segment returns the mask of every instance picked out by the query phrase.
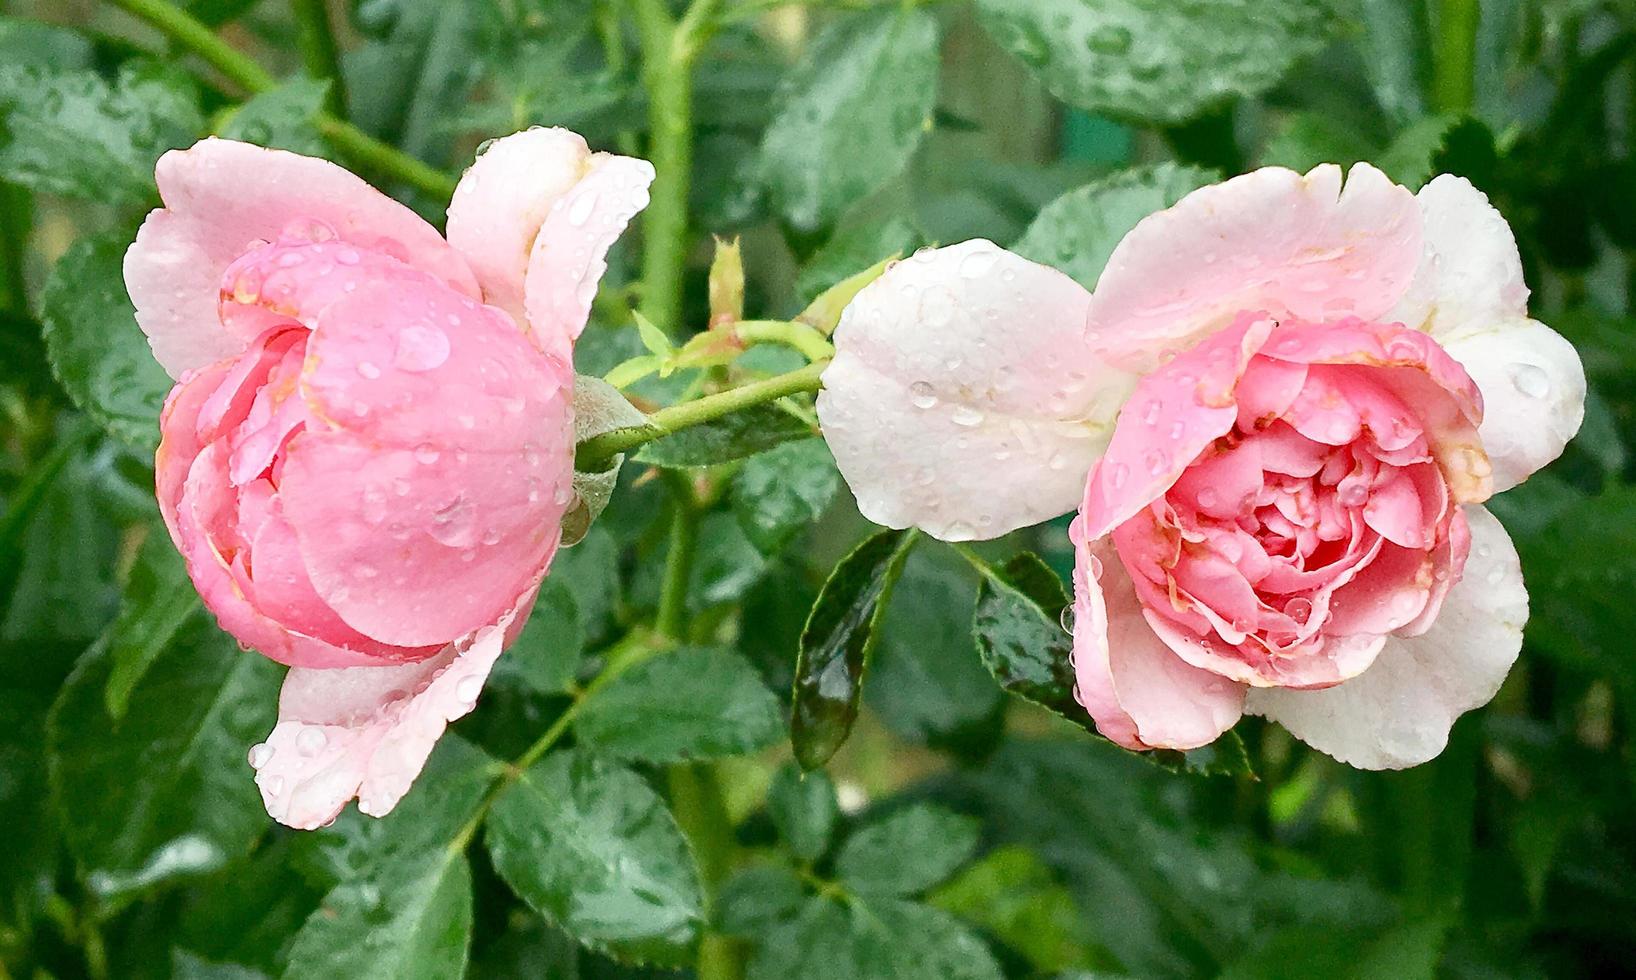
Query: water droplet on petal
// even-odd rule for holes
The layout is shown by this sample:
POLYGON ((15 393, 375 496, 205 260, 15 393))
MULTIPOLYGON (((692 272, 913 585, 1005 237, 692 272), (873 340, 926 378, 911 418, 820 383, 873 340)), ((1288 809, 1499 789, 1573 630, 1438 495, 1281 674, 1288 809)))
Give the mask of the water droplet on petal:
POLYGON ((1310 617, 1313 610, 1313 605, 1311 601, 1303 597, 1296 597, 1288 601, 1284 608, 1284 613, 1300 625, 1305 625, 1310 617))
POLYGON ((420 372, 433 370, 448 361, 451 350, 449 339, 443 331, 430 324, 415 324, 402 329, 398 336, 394 364, 408 371, 420 372))
POLYGON ((593 191, 589 191, 576 197, 569 207, 567 216, 569 223, 576 227, 582 227, 589 219, 597 203, 597 194, 593 191))
POLYGON ((1150 450, 1143 459, 1151 476, 1159 476, 1165 471, 1169 464, 1168 456, 1160 449, 1150 450))
POLYGON ((455 692, 458 699, 463 702, 469 704, 475 703, 483 688, 484 678, 479 676, 468 676, 463 678, 457 683, 455 692))
POLYGON ((984 416, 981 411, 971 406, 963 404, 955 407, 951 415, 951 419, 955 424, 966 427, 976 426, 983 421, 984 416))
POLYGON ((248 755, 248 763, 254 769, 258 770, 264 767, 273 754, 272 748, 264 742, 253 745, 250 749, 248 755))
POLYGON ((1075 621, 1075 609, 1073 605, 1065 605, 1059 613, 1059 624, 1065 633, 1072 635, 1074 631, 1075 621))
POLYGON ((356 370, 359 375, 367 379, 376 379, 380 377, 382 372, 380 368, 371 362, 367 361, 362 361, 357 364, 356 370))
POLYGON ((327 737, 324 731, 315 727, 305 727, 297 734, 296 743, 297 750, 303 755, 311 756, 321 751, 327 743, 327 737))
POLYGON ((932 385, 925 381, 916 381, 910 385, 911 399, 916 408, 929 409, 935 406, 938 400, 932 385))
POLYGON ((1128 477, 1128 467, 1122 463, 1114 463, 1110 468, 1109 476, 1112 487, 1117 490, 1123 487, 1127 481, 1128 477))
POLYGON ((422 464, 429 465, 434 463, 439 459, 440 454, 438 449, 429 444, 422 444, 414 450, 415 459, 422 464))
POLYGON ((1514 363, 1507 369, 1514 388, 1529 398, 1541 399, 1549 396, 1551 387, 1549 378, 1545 371, 1536 365, 1524 363, 1514 363))

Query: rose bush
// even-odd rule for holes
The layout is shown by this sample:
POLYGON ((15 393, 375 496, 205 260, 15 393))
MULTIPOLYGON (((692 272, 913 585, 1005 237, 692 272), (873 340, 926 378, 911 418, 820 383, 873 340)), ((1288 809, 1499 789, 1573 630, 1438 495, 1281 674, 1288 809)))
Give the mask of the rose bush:
POLYGON ((166 402, 155 473, 163 518, 207 607, 240 643, 291 667, 281 695, 278 725, 248 755, 269 814, 293 827, 327 823, 355 795, 363 812, 384 815, 402 798, 448 723, 471 710, 503 645, 520 630, 558 545, 563 516, 573 503, 572 345, 585 323, 607 249, 646 200, 653 169, 643 161, 591 152, 580 137, 564 130, 531 130, 494 142, 467 173, 449 206, 448 240, 406 208, 330 162, 215 138, 161 158, 157 176, 165 207, 150 214, 125 259, 125 280, 156 357, 178 382, 166 402))
POLYGON ((1115 248, 1093 294, 1060 273, 979 241, 924 252, 886 272, 844 314, 817 411, 837 461, 867 517, 892 527, 918 526, 946 540, 985 539, 1066 511, 1077 501, 1074 646, 1078 699, 1103 734, 1127 748, 1194 748, 1211 742, 1247 712, 1269 716, 1315 747, 1362 768, 1397 768, 1422 763, 1442 750, 1454 718, 1493 697, 1519 650, 1528 604, 1513 546, 1481 502, 1557 457, 1584 415, 1585 375, 1572 345, 1528 316, 1520 259, 1506 222, 1465 179, 1440 176, 1416 195, 1360 163, 1342 186, 1340 168, 1324 165, 1305 175, 1270 167, 1200 190, 1144 220, 1115 248))

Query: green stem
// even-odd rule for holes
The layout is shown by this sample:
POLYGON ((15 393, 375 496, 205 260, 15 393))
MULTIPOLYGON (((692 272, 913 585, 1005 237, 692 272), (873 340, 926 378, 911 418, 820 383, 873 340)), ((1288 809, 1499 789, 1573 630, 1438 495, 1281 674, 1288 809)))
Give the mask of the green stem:
POLYGON ((649 158, 657 172, 643 224, 644 243, 641 312, 674 337, 679 333, 683 278, 688 240, 688 200, 692 166, 692 69, 703 40, 714 27, 713 19, 721 0, 694 0, 679 21, 671 17, 665 0, 633 0, 642 57, 642 78, 649 97, 649 158))
MULTIPOLYGON (((199 56, 251 95, 277 86, 277 80, 256 62, 226 43, 201 22, 166 0, 106 0, 111 4, 144 21, 186 49, 199 56)), ((344 155, 355 162, 378 169, 431 195, 448 198, 456 185, 453 177, 373 137, 329 113, 318 116, 319 131, 344 155)))
POLYGON ((1435 28, 1432 103, 1439 112, 1464 113, 1471 111, 1474 99, 1476 36, 1480 18, 1480 0, 1435 0, 1435 28))
POLYGON ((331 114, 339 120, 346 117, 346 99, 344 77, 341 70, 339 53, 332 29, 326 0, 291 0, 292 14, 299 27, 298 42, 307 74, 312 78, 329 81, 330 85, 326 99, 326 104, 331 114))
POLYGON ((791 347, 803 354, 810 361, 826 360, 834 356, 834 347, 818 329, 806 323, 787 321, 749 320, 735 322, 732 328, 739 339, 747 345, 761 343, 780 343, 791 347))
POLYGON ((697 518, 693 490, 686 474, 666 469, 664 476, 671 490, 673 505, 668 552, 654 628, 662 635, 679 640, 685 640, 688 591, 697 539, 697 518))
POLYGON ((32 220, 31 200, 27 191, 10 183, 0 182, 0 308, 23 312, 28 308, 25 269, 26 248, 32 220))
POLYGON ((815 391, 821 387, 821 374, 830 362, 820 361, 801 369, 659 410, 649 417, 646 425, 614 430, 593 437, 579 444, 576 454, 576 468, 586 472, 599 471, 615 456, 654 440, 735 412, 797 393, 815 391))

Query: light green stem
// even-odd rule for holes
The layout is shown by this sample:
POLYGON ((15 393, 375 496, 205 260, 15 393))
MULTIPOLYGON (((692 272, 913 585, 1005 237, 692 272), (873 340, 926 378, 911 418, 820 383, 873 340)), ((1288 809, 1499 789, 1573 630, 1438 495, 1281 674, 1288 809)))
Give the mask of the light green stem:
POLYGON ((591 438, 579 444, 576 454, 576 468, 586 473, 603 469, 612 457, 654 440, 726 415, 793 394, 818 390, 821 386, 821 374, 830 362, 820 361, 798 370, 662 409, 650 416, 646 425, 610 431, 591 438))
MULTIPOLYGON (((166 0, 106 0, 144 21, 184 48, 197 55, 247 92, 254 94, 274 88, 278 81, 255 61, 229 45, 198 20, 166 0)), ((401 180, 433 196, 444 198, 451 196, 455 185, 455 178, 371 136, 326 111, 318 117, 320 133, 349 159, 401 180)))
POLYGON ((735 322, 732 328, 739 339, 748 345, 759 343, 780 343, 791 347, 803 354, 810 361, 826 360, 834 356, 834 347, 819 330, 806 323, 786 321, 752 320, 735 322))
POLYGON ((330 84, 325 103, 331 115, 341 120, 346 117, 346 95, 338 48, 333 33, 326 0, 291 0, 292 13, 299 27, 298 42, 307 74, 315 79, 328 80, 330 84))
POLYGON ((659 602, 655 618, 655 628, 660 634, 685 641, 688 591, 696 545, 698 519, 689 478, 681 472, 666 470, 665 475, 673 500, 669 546, 659 602))
POLYGON ((1480 17, 1480 0, 1434 0, 1436 13, 1433 74, 1433 104, 1438 111, 1457 114, 1469 112, 1474 104, 1476 38, 1480 17))

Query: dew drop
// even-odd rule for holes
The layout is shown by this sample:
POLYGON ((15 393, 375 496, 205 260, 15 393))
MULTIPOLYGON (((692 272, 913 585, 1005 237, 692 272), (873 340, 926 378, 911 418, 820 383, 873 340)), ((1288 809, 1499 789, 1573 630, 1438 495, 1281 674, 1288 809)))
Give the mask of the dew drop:
POLYGON ((1072 635, 1074 631, 1075 621, 1075 609, 1071 604, 1063 607, 1059 614, 1059 625, 1065 633, 1072 635))
POLYGON ((323 749, 327 743, 327 737, 324 731, 315 727, 305 727, 298 733, 296 740, 296 748, 302 755, 309 756, 315 755, 323 749))
POLYGON ((980 424, 984 420, 984 415, 980 410, 968 405, 957 405, 951 414, 951 420, 957 425, 965 427, 972 427, 980 424))
POLYGON ((344 248, 337 252, 335 256, 336 261, 344 265, 357 265, 361 260, 361 254, 352 248, 344 248))
POLYGON ((582 227, 589 219, 597 203, 597 194, 593 192, 587 192, 578 196, 569 207, 567 216, 569 223, 576 227, 582 227))
POLYGON ((381 369, 373 363, 368 361, 362 361, 357 364, 356 370, 359 375, 369 380, 378 379, 381 375, 381 369))
POLYGON ((1095 555, 1088 556, 1087 565, 1093 580, 1101 580, 1104 571, 1104 567, 1101 559, 1095 555))
POLYGON ((434 463, 439 459, 440 454, 438 449, 429 444, 422 444, 414 450, 414 457, 420 464, 429 465, 434 463))
POLYGON ((1284 608, 1284 613, 1300 625, 1305 625, 1311 616, 1313 609, 1312 601, 1303 597, 1296 597, 1288 601, 1284 608))
POLYGON ((1112 487, 1117 490, 1123 487, 1127 481, 1128 477, 1128 467, 1122 463, 1114 463, 1110 468, 1109 476, 1112 487))
POLYGON ((398 335, 394 363, 405 370, 416 372, 431 371, 448 361, 451 349, 449 339, 443 331, 429 324, 416 324, 404 328, 398 335))
POLYGON ((272 748, 264 742, 253 745, 250 749, 248 755, 248 763, 254 769, 259 770, 265 766, 273 754, 272 748))
POLYGON ((455 692, 458 699, 467 704, 474 704, 482 690, 484 679, 479 676, 468 676, 463 678, 457 683, 455 692))
POLYGON ((910 386, 911 400, 916 407, 922 409, 929 409, 935 406, 938 400, 932 385, 924 380, 915 382, 910 386))
POLYGON ((1157 476, 1161 475, 1169 464, 1168 456, 1161 450, 1154 449, 1148 452, 1143 459, 1150 475, 1157 476))
POLYGON ((1543 369, 1535 365, 1519 362, 1512 365, 1507 369, 1513 385, 1520 393, 1530 398, 1541 399, 1549 395, 1551 387, 1549 377, 1543 369))
POLYGON ((978 279, 989 273, 997 262, 998 256, 996 252, 986 249, 980 249, 973 251, 962 259, 958 268, 959 275, 967 279, 978 279))

